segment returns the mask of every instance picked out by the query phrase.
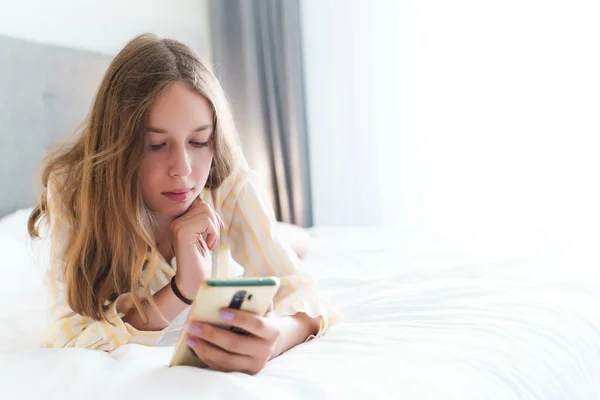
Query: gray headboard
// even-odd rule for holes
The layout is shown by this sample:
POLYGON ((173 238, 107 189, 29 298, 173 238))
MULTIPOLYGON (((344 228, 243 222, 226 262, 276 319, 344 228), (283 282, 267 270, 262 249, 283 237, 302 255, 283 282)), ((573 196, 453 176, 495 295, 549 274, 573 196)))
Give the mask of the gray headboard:
POLYGON ((93 97, 103 75, 111 60, 109 56, 36 43, 0 36, 0 217, 21 208, 29 207, 35 205, 34 184, 37 184, 42 159, 50 146, 65 136, 73 133, 88 113, 93 97))

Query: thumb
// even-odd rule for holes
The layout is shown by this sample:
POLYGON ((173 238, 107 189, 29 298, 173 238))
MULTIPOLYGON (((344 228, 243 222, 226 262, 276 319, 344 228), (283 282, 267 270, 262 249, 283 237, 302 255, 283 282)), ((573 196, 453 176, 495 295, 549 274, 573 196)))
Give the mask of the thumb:
POLYGON ((265 316, 269 316, 268 315, 273 313, 273 302, 271 301, 268 307, 266 313, 265 311, 265 316))

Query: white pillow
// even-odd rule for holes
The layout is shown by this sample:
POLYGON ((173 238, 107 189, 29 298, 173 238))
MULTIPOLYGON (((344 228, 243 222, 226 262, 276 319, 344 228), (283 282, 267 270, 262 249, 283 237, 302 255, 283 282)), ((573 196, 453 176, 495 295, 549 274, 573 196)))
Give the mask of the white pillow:
POLYGON ((27 220, 31 209, 18 211, 1 219, 0 220, 0 352, 38 347, 46 322, 47 308, 45 288, 42 283, 42 272, 49 266, 49 241, 45 239, 32 241, 27 234, 27 220))
MULTIPOLYGON (((50 259, 50 242, 45 224, 42 224, 40 231, 41 238, 34 240, 30 239, 27 229, 27 222, 33 208, 24 208, 16 211, 0 219, 0 237, 9 238, 25 247, 27 250, 33 263, 27 264, 41 273, 48 268, 50 259)), ((0 273, 4 272, 4 266, 0 263, 0 273)), ((0 261, 3 260, 1 253, 0 255, 0 261)))
POLYGON ((29 237, 27 230, 27 222, 30 215, 33 209, 31 208, 25 208, 16 211, 1 218, 0 221, 0 233, 4 233, 9 234, 15 239, 21 242, 26 242, 29 237))

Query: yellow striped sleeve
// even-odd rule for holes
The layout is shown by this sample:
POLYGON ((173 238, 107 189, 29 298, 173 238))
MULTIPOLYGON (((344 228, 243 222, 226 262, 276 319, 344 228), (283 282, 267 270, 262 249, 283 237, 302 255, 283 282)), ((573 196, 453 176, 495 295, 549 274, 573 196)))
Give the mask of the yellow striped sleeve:
POLYGON ((105 312, 106 320, 98 321, 75 312, 68 306, 64 282, 62 278, 62 252, 68 236, 69 225, 64 213, 60 213, 59 208, 49 192, 48 198, 50 217, 51 253, 51 265, 45 275, 44 282, 48 290, 49 300, 48 326, 41 344, 42 347, 79 347, 98 350, 112 351, 122 345, 129 343, 134 343, 151 346, 157 344, 166 331, 140 331, 121 319, 133 306, 133 296, 129 293, 123 294, 110 304, 105 312))
MULTIPOLYGON (((134 343, 151 346, 156 345, 164 334, 165 330, 161 331, 140 331, 122 320, 122 316, 133 306, 132 296, 130 293, 121 295, 116 301, 111 304, 106 312, 106 321, 97 321, 90 318, 76 313, 69 308, 65 298, 63 289, 54 289, 55 293, 59 293, 51 300, 48 328, 42 343, 42 347, 78 347, 96 350, 112 351, 125 344, 134 343)), ((49 282, 50 285, 61 285, 56 282, 49 282)))
POLYGON ((320 317, 320 328, 317 336, 321 336, 340 315, 332 306, 328 300, 319 294, 316 283, 310 275, 302 269, 300 261, 293 250, 278 233, 278 228, 274 213, 264 190, 253 172, 246 170, 239 170, 235 179, 235 183, 228 196, 234 197, 225 203, 233 204, 228 232, 232 257, 245 268, 244 276, 276 276, 280 278, 281 287, 275 299, 274 309, 277 316, 293 315, 299 312, 306 313, 310 318, 320 317))

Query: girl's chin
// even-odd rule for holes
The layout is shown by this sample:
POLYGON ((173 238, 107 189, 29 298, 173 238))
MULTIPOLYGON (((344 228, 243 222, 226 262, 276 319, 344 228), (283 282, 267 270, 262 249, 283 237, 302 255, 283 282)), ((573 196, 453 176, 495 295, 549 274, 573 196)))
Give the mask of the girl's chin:
POLYGON ((189 209, 193 202, 193 199, 191 199, 181 202, 163 204, 163 207, 161 207, 161 212, 158 213, 169 217, 175 218, 180 216, 186 212, 189 209))

